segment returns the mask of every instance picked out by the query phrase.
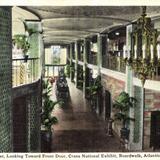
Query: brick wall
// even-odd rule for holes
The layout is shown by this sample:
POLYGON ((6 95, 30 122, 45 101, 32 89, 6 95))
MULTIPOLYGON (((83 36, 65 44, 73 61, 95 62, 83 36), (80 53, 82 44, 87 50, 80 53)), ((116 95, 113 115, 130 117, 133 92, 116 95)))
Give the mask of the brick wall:
MULTIPOLYGON (((109 91, 111 95, 111 101, 113 102, 120 93, 125 90, 125 82, 114 78, 110 77, 106 75, 102 74, 101 77, 102 84, 104 88, 104 89, 109 91)), ((121 127, 121 123, 117 121, 115 122, 114 123, 113 128, 116 133, 119 134, 119 131, 121 127)), ((114 111, 112 108, 111 114, 112 116, 114 115, 114 111)))
POLYGON ((145 89, 145 110, 148 111, 155 111, 160 110, 160 92, 158 91, 151 90, 145 89))
POLYGON ((11 40, 11 7, 0 7, 0 152, 10 152, 12 151, 12 147, 11 130, 11 100, 12 76, 11 72, 12 64, 12 59, 11 61, 12 54, 11 45, 12 47, 11 40))
POLYGON ((151 127, 151 112, 154 111, 160 111, 160 91, 156 91, 147 89, 145 89, 145 107, 144 122, 144 142, 145 146, 143 147, 148 148, 149 148, 150 144, 150 133, 151 129, 150 131, 151 127))
POLYGON ((102 74, 101 77, 102 75, 102 84, 104 88, 110 92, 112 96, 112 100, 115 100, 118 95, 123 91, 125 90, 125 82, 114 78, 110 77, 106 75, 102 74))

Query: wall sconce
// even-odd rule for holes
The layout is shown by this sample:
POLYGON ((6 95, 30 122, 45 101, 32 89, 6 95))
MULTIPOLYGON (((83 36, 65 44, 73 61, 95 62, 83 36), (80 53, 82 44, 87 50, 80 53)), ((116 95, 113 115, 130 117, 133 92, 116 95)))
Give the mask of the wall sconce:
POLYGON ((127 50, 125 46, 123 49, 123 58, 126 64, 130 66, 131 66, 138 78, 142 81, 142 85, 144 86, 146 79, 148 79, 152 78, 156 70, 156 69, 160 64, 160 44, 157 44, 157 38, 158 36, 156 28, 155 30, 151 22, 151 18, 146 16, 146 7, 143 6, 142 9, 142 14, 140 18, 135 22, 133 24, 133 31, 131 35, 131 49, 129 49, 127 50), (126 54, 127 52, 127 56, 126 54))

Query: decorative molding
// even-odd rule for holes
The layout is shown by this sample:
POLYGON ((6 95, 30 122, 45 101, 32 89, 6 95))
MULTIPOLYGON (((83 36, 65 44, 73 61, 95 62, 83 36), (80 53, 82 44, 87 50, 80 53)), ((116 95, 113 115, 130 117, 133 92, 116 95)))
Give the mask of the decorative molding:
POLYGON ((112 77, 114 78, 125 82, 126 80, 126 74, 115 71, 104 68, 101 68, 101 73, 112 77))
POLYGON ((87 67, 91 69, 93 69, 97 68, 98 69, 97 65, 89 64, 87 64, 87 67))
MULTIPOLYGON (((101 73, 109 76, 122 81, 126 82, 126 74, 119 72, 108 69, 101 67, 101 71, 100 71, 101 73)), ((156 91, 160 91, 160 81, 152 80, 146 80, 146 82, 144 86, 145 89, 155 90, 156 91)), ((133 77, 133 85, 137 86, 142 87, 142 85, 141 80, 135 77, 133 77)), ((87 67, 91 69, 93 69, 94 67, 94 69, 98 67, 96 65, 88 64, 87 63, 87 67)), ((84 63, 85 62, 78 61, 78 64, 83 65, 84 63)))
MULTIPOLYGON (((155 90, 156 91, 160 91, 160 81, 152 80, 146 80, 144 87, 146 89, 155 90)), ((133 83, 134 85, 142 87, 141 79, 140 81, 139 79, 134 77, 133 79, 133 83)))
POLYGON ((72 59, 72 62, 76 63, 76 60, 74 59, 72 59))
POLYGON ((80 61, 78 61, 78 64, 83 66, 84 64, 84 62, 80 61))

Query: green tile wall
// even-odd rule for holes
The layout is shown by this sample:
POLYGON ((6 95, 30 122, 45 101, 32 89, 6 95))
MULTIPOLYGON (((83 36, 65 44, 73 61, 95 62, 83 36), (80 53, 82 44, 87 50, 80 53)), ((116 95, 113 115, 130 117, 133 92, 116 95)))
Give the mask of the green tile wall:
POLYGON ((9 7, 0 7, 0 152, 9 152, 12 150, 12 146, 11 141, 12 143, 11 134, 11 91, 12 85, 11 68, 12 62, 11 58, 12 54, 11 47, 11 8, 9 7))
POLYGON ((134 119, 135 117, 134 126, 135 126, 134 129, 134 142, 137 143, 139 142, 140 138, 140 126, 141 114, 140 116, 141 112, 141 106, 140 108, 142 100, 141 94, 142 92, 141 87, 135 86, 134 85, 134 89, 135 93, 134 94, 137 101, 135 108, 135 114, 136 112, 134 119))
POLYGON ((40 103, 39 105, 40 101, 40 97, 38 96, 38 92, 37 92, 29 96, 28 97, 28 152, 39 152, 40 150, 40 107, 39 109, 40 103))
MULTIPOLYGON (((40 44, 39 44, 40 42, 39 37, 40 39, 39 35, 40 36, 38 32, 33 34, 29 37, 29 41, 31 45, 29 51, 29 57, 35 58, 40 57, 39 50, 40 52, 40 44)), ((27 26, 30 28, 34 29, 36 32, 38 27, 39 29, 39 25, 38 23, 28 22, 27 21, 27 26)), ((35 73, 34 73, 37 78, 39 75, 40 69, 39 71, 40 65, 40 61, 38 61, 40 60, 36 61, 35 66, 35 73)))

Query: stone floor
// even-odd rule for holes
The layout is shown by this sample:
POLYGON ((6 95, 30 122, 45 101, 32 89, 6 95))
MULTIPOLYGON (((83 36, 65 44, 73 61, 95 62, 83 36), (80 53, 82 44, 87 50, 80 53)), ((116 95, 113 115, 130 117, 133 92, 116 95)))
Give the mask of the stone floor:
POLYGON ((54 130, 52 146, 52 152, 116 152, 120 151, 119 147, 119 143, 118 139, 114 136, 115 137, 111 137, 107 136, 106 131, 106 124, 103 120, 99 119, 93 111, 91 111, 91 108, 87 102, 83 97, 82 92, 76 88, 74 84, 68 81, 70 92, 70 99, 67 104, 66 104, 62 107, 57 107, 53 113, 57 116, 59 122, 58 124, 54 126, 54 130))

